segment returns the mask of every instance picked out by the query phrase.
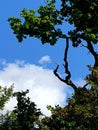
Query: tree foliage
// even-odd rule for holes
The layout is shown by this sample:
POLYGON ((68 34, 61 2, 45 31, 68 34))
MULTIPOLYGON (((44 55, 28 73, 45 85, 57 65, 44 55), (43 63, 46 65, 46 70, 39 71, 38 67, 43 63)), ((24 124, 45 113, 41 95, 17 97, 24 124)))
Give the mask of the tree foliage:
POLYGON ((14 88, 13 84, 8 88, 9 87, 4 87, 0 86, 0 129, 2 130, 1 127, 1 126, 3 123, 3 119, 6 118, 7 114, 3 115, 2 113, 2 109, 3 110, 5 105, 9 100, 13 93, 13 86, 14 88))
POLYGON ((24 37, 25 39, 28 34, 31 37, 35 37, 40 38, 43 44, 46 43, 50 43, 52 46, 55 42, 56 43, 57 40, 61 34, 61 30, 57 29, 56 31, 54 27, 54 26, 59 25, 61 24, 60 15, 59 17, 59 12, 60 11, 56 10, 55 6, 55 2, 54 0, 50 2, 45 6, 40 6, 38 10, 37 11, 31 10, 28 11, 26 8, 23 9, 20 14, 20 17, 24 19, 21 19, 13 17, 9 18, 9 20, 8 20, 10 23, 11 27, 14 31, 14 35, 15 33, 17 38, 20 43, 23 39, 24 37))
POLYGON ((13 90, 13 86, 12 84, 9 88, 0 86, 0 110, 2 110, 4 108, 5 104, 10 98, 12 96, 13 90))
POLYGON ((60 0, 61 4, 60 8, 57 8, 56 4, 56 0, 51 0, 49 1, 47 0, 46 4, 42 6, 39 7, 37 11, 31 10, 23 9, 20 14, 20 18, 18 18, 12 17, 8 19, 9 23, 15 34, 19 42, 22 42, 24 37, 25 39, 27 36, 39 38, 42 42, 42 44, 47 43, 51 44, 52 45, 56 44, 59 38, 61 38, 65 39, 65 45, 64 62, 65 78, 62 78, 58 73, 59 64, 54 71, 55 76, 60 80, 70 86, 74 89, 74 92, 72 96, 68 101, 68 105, 67 105, 63 108, 56 106, 55 108, 49 107, 52 113, 53 114, 49 117, 45 117, 42 121, 42 122, 47 130, 58 130, 56 129, 65 130, 94 130, 98 129, 98 52, 95 51, 94 47, 95 43, 97 46, 98 40, 98 0, 60 0), (67 58, 69 49, 69 45, 70 43, 73 47, 77 47, 80 45, 85 48, 90 52, 94 59, 94 63, 93 66, 88 65, 89 71, 90 69, 90 74, 85 77, 86 84, 85 85, 80 87, 75 85, 74 83, 71 79, 71 73, 69 69, 68 59, 67 58), (66 23, 68 23, 73 26, 65 35, 64 30, 65 29, 66 31, 66 23), (87 89, 87 86, 89 86, 89 89, 87 89), (63 27, 64 29, 60 28, 63 27))
POLYGON ((61 106, 56 106, 55 108, 49 109, 52 111, 52 115, 50 117, 46 117, 46 118, 42 120, 43 124, 50 130, 58 130, 56 129, 63 130, 94 130, 98 129, 98 88, 95 93, 95 89, 92 89, 94 88, 88 90, 85 88, 78 88, 76 92, 74 93, 72 97, 68 99, 68 105, 63 108, 59 107, 61 106))
POLYGON ((74 44, 72 45, 77 46, 80 42, 81 44, 81 39, 85 40, 90 42, 97 43, 98 39, 98 21, 97 23, 98 16, 97 11, 98 13, 98 1, 90 0, 80 0, 76 1, 70 0, 61 0, 61 8, 59 9, 56 8, 56 0, 52 0, 48 2, 47 2, 46 6, 40 6, 37 11, 31 10, 28 11, 26 8, 21 11, 20 16, 22 18, 17 18, 13 17, 9 18, 10 25, 17 37, 20 42, 24 39, 22 38, 26 38, 26 35, 28 35, 31 37, 36 37, 41 39, 42 43, 48 43, 52 44, 56 43, 57 39, 61 37, 64 35, 61 29, 56 25, 61 25, 65 22, 67 22, 74 25, 74 29, 70 30, 72 31, 69 30, 68 35, 73 42, 74 44))
POLYGON ((41 126, 40 125, 40 116, 42 116, 42 114, 40 110, 41 109, 37 109, 35 103, 30 101, 30 98, 28 97, 26 97, 27 92, 28 94, 28 89, 27 91, 17 92, 12 95, 15 96, 17 99, 17 105, 11 113, 6 113, 4 117, 2 114, 2 121, 0 127, 1 130, 40 130, 41 126))

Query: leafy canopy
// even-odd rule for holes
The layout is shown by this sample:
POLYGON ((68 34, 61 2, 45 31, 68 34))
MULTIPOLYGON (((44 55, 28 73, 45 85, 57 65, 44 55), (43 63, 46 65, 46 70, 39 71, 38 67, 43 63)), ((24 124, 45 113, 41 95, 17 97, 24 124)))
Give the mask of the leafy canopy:
POLYGON ((12 84, 9 88, 0 86, 0 110, 2 110, 4 108, 5 104, 10 98, 12 96, 13 90, 13 86, 12 84))
POLYGON ((13 17, 9 18, 9 20, 8 20, 10 23, 11 27, 14 31, 14 35, 15 33, 17 38, 18 38, 18 39, 20 43, 23 39, 24 37, 25 39, 28 34, 31 37, 35 37, 40 38, 43 44, 46 43, 50 43, 52 46, 55 42, 56 43, 57 40, 61 34, 61 30, 57 29, 58 30, 55 30, 55 26, 58 25, 62 24, 62 20, 61 22, 59 11, 55 8, 55 0, 53 0, 50 2, 45 6, 40 6, 36 12, 33 10, 29 10, 29 11, 25 8, 21 11, 20 15, 21 19, 13 17))
POLYGON ((3 130, 40 130, 40 116, 42 116, 42 114, 39 108, 38 110, 36 107, 36 104, 34 102, 30 101, 30 98, 25 96, 27 95, 26 94, 30 91, 26 90, 28 91, 23 91, 14 93, 13 96, 15 96, 17 100, 17 105, 12 112, 8 113, 7 113, 3 116, 4 115, 0 116, 1 121, 0 119, 0 129, 3 130))
MULTIPOLYGON (((68 36, 73 42, 73 46, 77 46, 81 43, 81 39, 95 43, 97 43, 98 39, 98 5, 98 0, 76 0, 78 1, 72 0, 61 0, 61 7, 59 10, 56 6, 56 0, 49 0, 45 6, 40 6, 37 11, 32 10, 28 10, 25 8, 21 11, 20 16, 20 18, 10 17, 8 20, 12 29, 13 29, 14 33, 16 36, 19 42, 22 42, 24 37, 25 39, 28 34, 31 37, 35 37, 41 39, 42 43, 49 43, 52 45, 54 45, 59 38, 66 37, 66 36, 67 35, 63 34, 62 29, 57 25, 61 25, 66 22, 73 25, 74 27, 75 28, 68 31, 68 36)), ((65 28, 66 31, 66 25, 64 28, 65 28)))
POLYGON ((74 45, 77 46, 80 42, 81 44, 81 39, 95 43, 97 43, 98 41, 98 12, 97 14, 98 10, 98 0, 76 0, 78 1, 72 0, 62 0, 62 6, 61 13, 64 18, 65 18, 65 20, 69 22, 69 23, 74 25, 75 29, 71 31, 69 31, 69 35, 71 36, 73 41, 74 41, 74 45))

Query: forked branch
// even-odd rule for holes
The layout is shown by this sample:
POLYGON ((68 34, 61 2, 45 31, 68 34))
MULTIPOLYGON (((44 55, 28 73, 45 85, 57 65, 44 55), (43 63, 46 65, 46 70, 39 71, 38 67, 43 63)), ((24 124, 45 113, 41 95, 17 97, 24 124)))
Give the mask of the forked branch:
POLYGON ((56 72, 58 72, 59 65, 57 65, 56 69, 54 71, 55 76, 61 81, 65 83, 70 86, 76 91, 77 89, 76 85, 71 81, 71 72, 69 71, 67 58, 69 46, 69 38, 66 38, 66 44, 64 56, 64 65, 63 65, 65 69, 65 74, 67 75, 64 80, 61 76, 60 78, 60 75, 56 72))

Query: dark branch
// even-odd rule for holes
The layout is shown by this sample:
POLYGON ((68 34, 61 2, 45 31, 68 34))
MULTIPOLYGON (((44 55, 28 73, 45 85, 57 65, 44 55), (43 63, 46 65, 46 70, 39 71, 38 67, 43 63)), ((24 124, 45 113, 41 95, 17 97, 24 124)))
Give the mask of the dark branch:
POLYGON ((82 46, 86 47, 92 55, 94 58, 95 62, 93 67, 96 68, 98 67, 98 53, 96 53, 92 44, 90 41, 88 41, 84 34, 80 35, 82 34, 78 35, 78 38, 85 40, 87 42, 87 46, 84 46, 82 43, 82 46))
POLYGON ((95 61, 94 66, 94 68, 98 67, 98 54, 94 51, 93 44, 92 46, 91 42, 87 42, 87 48, 93 56, 95 61))
POLYGON ((65 65, 64 63, 65 72, 67 75, 65 80, 66 80, 67 83, 68 81, 71 77, 71 74, 68 68, 68 64, 67 57, 69 47, 68 38, 66 40, 66 46, 65 50, 64 59, 65 65))
POLYGON ((86 83, 83 87, 84 88, 86 88, 89 84, 90 83, 86 83))
POLYGON ((61 78, 57 72, 59 67, 59 65, 57 65, 56 69, 54 71, 55 76, 61 81, 65 83, 65 80, 61 78))
POLYGON ((53 28, 54 32, 58 35, 56 36, 59 36, 59 38, 65 38, 63 39, 71 38, 65 35, 66 34, 61 34, 59 35, 58 31, 54 28, 56 27, 53 28))
POLYGON ((76 85, 72 82, 70 78, 71 78, 71 74, 68 68, 68 64, 67 57, 69 46, 69 38, 66 38, 66 46, 64 55, 64 59, 65 65, 64 63, 65 73, 68 75, 64 78, 66 79, 61 78, 59 74, 57 73, 59 66, 58 64, 56 68, 54 71, 55 76, 61 81, 65 83, 70 86, 76 91, 77 89, 76 85))

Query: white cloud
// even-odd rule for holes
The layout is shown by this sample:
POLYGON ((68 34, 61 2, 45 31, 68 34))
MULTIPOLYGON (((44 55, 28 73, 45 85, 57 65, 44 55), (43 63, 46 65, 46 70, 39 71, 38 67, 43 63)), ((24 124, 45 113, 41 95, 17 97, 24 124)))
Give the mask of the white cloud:
MULTIPOLYGON (((65 104, 66 102, 66 91, 68 91, 68 87, 64 84, 59 81, 53 74, 52 70, 46 69, 42 69, 44 68, 35 65, 26 63, 22 61, 23 62, 18 61, 15 63, 7 63, 4 67, 0 72, 0 85, 5 86, 5 85, 8 86, 14 83, 15 86, 14 91, 19 91, 29 89, 29 93, 28 95, 31 99, 33 101, 37 104, 38 108, 41 108, 42 112, 45 114, 49 115, 50 113, 45 106, 50 105, 54 106, 58 104, 61 106, 65 104)), ((7 104, 5 109, 12 109, 13 106, 17 104, 16 103, 15 99, 11 99, 11 101, 7 104)))
POLYGON ((39 61, 40 64, 49 63, 51 62, 50 56, 46 55, 42 57, 41 58, 39 61))

